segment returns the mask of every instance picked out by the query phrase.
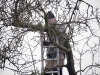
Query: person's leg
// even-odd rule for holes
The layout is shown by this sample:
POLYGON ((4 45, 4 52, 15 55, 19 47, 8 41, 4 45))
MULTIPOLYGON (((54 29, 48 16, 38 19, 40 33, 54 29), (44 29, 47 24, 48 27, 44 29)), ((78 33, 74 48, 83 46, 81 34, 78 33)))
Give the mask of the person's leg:
POLYGON ((62 68, 60 68, 60 75, 62 75, 62 68))

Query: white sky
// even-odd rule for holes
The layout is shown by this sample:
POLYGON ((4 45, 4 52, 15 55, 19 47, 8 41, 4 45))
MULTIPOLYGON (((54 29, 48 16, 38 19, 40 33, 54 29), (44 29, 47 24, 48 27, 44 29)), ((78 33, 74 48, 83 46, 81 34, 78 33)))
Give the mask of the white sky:
MULTIPOLYGON (((87 65, 91 63, 91 60, 90 60, 91 56, 88 53, 83 57, 83 62, 82 63, 85 65, 82 65, 82 68, 86 67, 87 65)), ((85 0, 87 2, 96 7, 100 8, 100 0, 85 0)), ((14 73, 11 70, 8 70, 8 69, 4 69, 5 70, 0 72, 0 75, 8 75, 9 74, 9 75, 14 75, 14 73)), ((67 72, 65 68, 63 69, 64 71, 63 75, 66 75, 67 72)), ((98 42, 98 40, 97 39, 92 39, 95 40, 95 43, 97 41, 98 42)), ((100 60, 100 58, 97 57, 97 60, 96 61, 100 60)), ((40 52, 38 52, 38 54, 40 58, 40 52)), ((12 65, 8 66, 12 68, 13 68, 12 65)), ((100 73, 99 71, 100 69, 99 70, 97 70, 97 73, 100 73)), ((100 35, 99 33, 100 33, 100 31, 98 31, 98 35, 100 35)), ((9 63, 6 63, 6 65, 9 65, 9 63)), ((83 6, 83 9, 86 8, 83 6)), ((77 71, 79 68, 76 68, 77 71)), ((77 56, 77 53, 76 56, 77 56)), ((31 35, 31 34, 30 34, 31 35)), ((99 56, 100 57, 100 56, 99 56)), ((76 65, 77 66, 77 65, 76 65)), ((39 66, 38 66, 39 67, 39 66)))

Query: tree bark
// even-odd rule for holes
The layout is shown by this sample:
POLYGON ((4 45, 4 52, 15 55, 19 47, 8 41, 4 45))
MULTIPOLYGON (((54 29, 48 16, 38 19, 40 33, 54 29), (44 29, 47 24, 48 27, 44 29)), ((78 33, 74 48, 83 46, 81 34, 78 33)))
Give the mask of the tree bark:
POLYGON ((77 75, 76 70, 75 72, 74 62, 73 55, 72 51, 69 53, 67 53, 67 67, 69 75, 77 75))

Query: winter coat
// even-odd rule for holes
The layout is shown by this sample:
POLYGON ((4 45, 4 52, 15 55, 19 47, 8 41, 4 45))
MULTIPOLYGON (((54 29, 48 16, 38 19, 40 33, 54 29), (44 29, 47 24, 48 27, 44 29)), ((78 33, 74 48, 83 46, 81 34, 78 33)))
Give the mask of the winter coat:
MULTIPOLYGON (((46 60, 46 64, 45 68, 53 68, 57 66, 57 65, 61 66, 64 65, 64 56, 62 52, 60 53, 59 54, 59 64, 57 64, 57 60, 56 60, 52 58, 52 60, 46 60)), ((50 59, 50 58, 49 57, 49 59, 50 59)))
MULTIPOLYGON (((49 47, 47 49, 47 56, 48 54, 56 57, 48 57, 50 58, 46 57, 49 59, 53 59, 51 60, 46 60, 46 64, 45 68, 52 68, 58 66, 56 65, 61 65, 59 66, 64 65, 64 57, 65 59, 64 54, 65 52, 59 49, 59 64, 57 64, 57 60, 56 60, 52 58, 57 58, 57 52, 58 48, 52 47, 54 45, 50 44, 49 43, 49 47), (50 48, 50 46, 51 46, 51 47, 50 48)), ((64 32, 65 28, 65 26, 63 25, 58 25, 54 28, 58 30, 57 31, 61 32, 60 33, 61 34, 64 32)), ((60 45, 62 45, 63 39, 60 37, 58 37, 58 41, 60 45)), ((48 39, 48 41, 49 41, 49 40, 48 39)), ((58 33, 58 34, 59 34, 59 33, 58 33)))

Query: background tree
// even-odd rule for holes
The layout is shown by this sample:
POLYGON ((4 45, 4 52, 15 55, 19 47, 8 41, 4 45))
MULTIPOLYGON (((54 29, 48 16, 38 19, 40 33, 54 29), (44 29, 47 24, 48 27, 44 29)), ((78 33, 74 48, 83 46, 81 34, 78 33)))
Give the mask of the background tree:
MULTIPOLYGON (((94 8, 94 7, 83 0, 1 0, 0 3, 1 3, 0 8, 0 68, 8 68, 14 71, 18 74, 29 74, 33 73, 34 74, 38 74, 39 72, 37 67, 36 66, 37 63, 41 61, 42 60, 36 59, 35 60, 35 56, 34 52, 38 50, 39 51, 41 50, 38 48, 40 45, 40 31, 46 28, 48 31, 47 33, 49 37, 51 37, 51 33, 50 35, 49 31, 53 29, 51 28, 50 28, 48 24, 46 12, 49 10, 50 10, 55 14, 58 21, 60 21, 60 25, 65 24, 66 28, 66 34, 67 38, 66 39, 62 39, 70 46, 68 47, 64 46, 64 47, 56 43, 51 39, 50 41, 53 42, 54 45, 63 50, 67 52, 66 53, 67 64, 63 65, 63 67, 66 67, 68 71, 69 75, 76 75, 79 73, 82 75, 82 72, 87 73, 87 71, 92 70, 91 74, 92 73, 94 73, 96 74, 94 67, 96 67, 100 68, 100 66, 99 62, 95 61, 95 58, 94 58, 97 54, 98 53, 99 55, 100 49, 100 44, 99 39, 100 41, 100 35, 98 34, 100 31, 100 20, 99 15, 98 8, 94 8), (92 55, 92 59, 91 64, 86 66, 86 68, 82 69, 82 57, 86 55, 86 53, 90 53, 92 55), (14 66, 15 66, 15 69, 13 69, 6 67, 5 63, 8 62, 14 66), (80 68, 79 70, 75 70, 75 63, 77 63, 78 64, 80 68), (97 42, 93 42, 92 38, 94 38, 98 40, 97 42), (85 9, 81 8, 83 3, 86 7, 85 9), (77 45, 80 45, 80 42, 83 47, 81 48, 77 45), (93 43, 93 45, 89 45, 91 44, 89 43, 93 43), (66 42, 69 41, 70 43, 66 42), (93 25, 94 23, 95 25, 95 26, 93 25), (36 36, 39 35, 38 37, 36 36), (78 57, 76 56, 79 55, 78 57)), ((59 36, 55 34, 57 36, 63 37, 60 33, 59 36)), ((54 33, 58 33, 56 32, 54 31, 54 33)))

